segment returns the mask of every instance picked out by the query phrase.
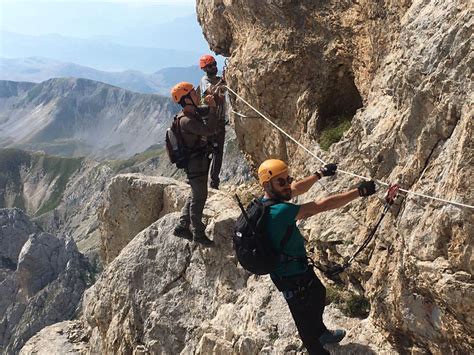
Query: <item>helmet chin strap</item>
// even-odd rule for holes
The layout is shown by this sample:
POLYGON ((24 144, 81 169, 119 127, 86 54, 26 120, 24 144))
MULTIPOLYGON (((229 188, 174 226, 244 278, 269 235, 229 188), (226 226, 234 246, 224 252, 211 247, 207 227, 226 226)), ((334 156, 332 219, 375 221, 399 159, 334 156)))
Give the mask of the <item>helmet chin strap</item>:
POLYGON ((195 104, 193 99, 192 99, 191 95, 187 94, 186 96, 183 96, 181 100, 184 105, 183 107, 189 105, 191 105, 195 107, 193 108, 198 108, 198 105, 195 104), (192 103, 187 103, 186 100, 186 98, 189 98, 191 102, 192 103))

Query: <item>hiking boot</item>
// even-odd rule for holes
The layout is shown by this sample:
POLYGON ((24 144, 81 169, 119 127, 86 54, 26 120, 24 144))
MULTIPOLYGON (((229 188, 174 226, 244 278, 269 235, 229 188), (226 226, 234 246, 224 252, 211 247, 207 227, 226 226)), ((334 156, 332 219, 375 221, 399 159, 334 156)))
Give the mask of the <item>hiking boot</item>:
POLYGON ((219 182, 211 181, 210 183, 210 187, 214 189, 217 189, 218 191, 219 187, 219 182))
POLYGON ((335 329, 337 330, 326 330, 326 332, 321 336, 319 338, 321 345, 336 343, 338 343, 344 338, 346 334, 345 330, 339 329, 335 329))
POLYGON ((211 240, 203 233, 204 234, 197 234, 193 236, 194 241, 201 244, 205 246, 211 246, 215 243, 211 240))
POLYGON ((186 227, 179 225, 177 226, 176 226, 173 233, 175 236, 189 240, 192 240, 193 238, 192 232, 190 231, 189 227, 186 227))

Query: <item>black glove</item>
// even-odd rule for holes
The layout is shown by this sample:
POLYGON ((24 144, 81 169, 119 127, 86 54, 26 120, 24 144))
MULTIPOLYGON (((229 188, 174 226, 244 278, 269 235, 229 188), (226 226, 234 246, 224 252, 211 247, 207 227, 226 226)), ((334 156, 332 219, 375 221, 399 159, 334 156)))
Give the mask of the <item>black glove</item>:
POLYGON ((335 164, 328 164, 326 165, 319 170, 321 171, 317 171, 313 174, 315 175, 320 179, 324 176, 331 176, 335 175, 337 169, 337 165, 335 164))
POLYGON ((322 167, 321 170, 320 170, 323 176, 331 176, 335 175, 337 168, 337 164, 331 163, 332 164, 328 164, 322 167))
POLYGON ((372 181, 363 181, 359 184, 358 189, 359 195, 363 197, 369 196, 374 194, 375 192, 375 182, 371 180, 372 181))

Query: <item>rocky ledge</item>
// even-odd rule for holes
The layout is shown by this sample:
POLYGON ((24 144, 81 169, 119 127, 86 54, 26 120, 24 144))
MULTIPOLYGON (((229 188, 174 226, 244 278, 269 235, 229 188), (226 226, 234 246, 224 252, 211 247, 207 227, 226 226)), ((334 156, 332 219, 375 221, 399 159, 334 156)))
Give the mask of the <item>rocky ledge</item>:
MULTIPOLYGON (((207 248, 174 236, 172 232, 180 214, 172 211, 184 202, 187 188, 172 180, 135 175, 119 175, 109 187, 109 196, 121 196, 133 217, 135 209, 146 212, 151 205, 141 205, 146 201, 156 204, 154 197, 162 199, 159 205, 168 205, 162 201, 172 201, 165 210, 169 212, 145 227, 135 236, 128 235, 130 242, 119 239, 120 245, 127 244, 107 266, 95 285, 85 292, 81 315, 78 321, 58 324, 46 328, 30 341, 23 350, 33 354, 47 339, 52 353, 55 346, 77 353, 126 353, 155 354, 159 353, 188 354, 217 354, 294 353, 303 349, 284 299, 271 283, 268 276, 261 277, 251 276, 238 265, 230 239, 239 210, 234 201, 225 193, 216 191, 209 198, 204 211, 208 227, 206 231, 215 242, 215 247, 207 248), (133 196, 127 193, 133 189, 133 196)), ((333 353, 346 354, 392 354, 394 350, 383 334, 374 327, 370 318, 363 320, 345 317, 333 304, 325 312, 326 323, 332 328, 341 327, 348 329, 349 333, 342 345, 332 347, 333 353)), ((135 224, 136 218, 117 219, 116 230, 129 231, 135 224)), ((117 216, 114 214, 104 214, 104 223, 107 216, 117 216)), ((113 238, 107 239, 113 244, 113 238)))

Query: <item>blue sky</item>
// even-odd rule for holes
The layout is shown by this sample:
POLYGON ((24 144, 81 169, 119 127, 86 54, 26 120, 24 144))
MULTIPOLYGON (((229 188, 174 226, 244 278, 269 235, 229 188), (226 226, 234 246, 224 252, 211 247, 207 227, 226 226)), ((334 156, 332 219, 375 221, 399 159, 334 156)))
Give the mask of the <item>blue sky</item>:
POLYGON ((86 38, 95 36, 114 35, 120 35, 130 29, 147 28, 183 17, 195 16, 195 2, 188 0, 138 0, 134 1, 116 0, 101 1, 83 0, 31 0, 27 1, 21 0, 0 0, 0 30, 26 34, 48 34, 55 33, 67 36, 86 38))
MULTIPOLYGON (((183 61, 190 65, 196 65, 201 54, 212 54, 199 26, 196 14, 196 5, 194 0, 21 0, 0 0, 0 57, 12 58, 33 57, 41 57, 93 67, 97 69, 113 71, 130 69, 151 72, 162 68, 157 63, 156 69, 153 64, 139 63, 148 57, 152 60, 161 58, 155 48, 180 52, 179 57, 168 57, 171 66, 182 65, 183 61), (130 57, 136 54, 137 62, 117 62, 117 53, 123 53, 130 57), (97 42, 103 46, 99 51, 88 52, 86 48, 97 48, 97 42), (81 42, 82 53, 77 45, 78 39, 92 41, 88 44, 81 42), (114 50, 108 49, 123 46, 114 50)), ((218 62, 222 65, 224 59, 218 58, 218 62)))

